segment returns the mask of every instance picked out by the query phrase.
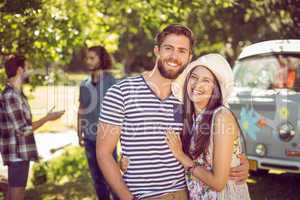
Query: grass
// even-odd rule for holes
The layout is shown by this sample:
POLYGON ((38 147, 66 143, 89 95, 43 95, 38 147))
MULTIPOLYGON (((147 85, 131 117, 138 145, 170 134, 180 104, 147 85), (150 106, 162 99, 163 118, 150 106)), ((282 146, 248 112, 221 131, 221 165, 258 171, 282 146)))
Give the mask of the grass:
MULTIPOLYGON (((300 195, 299 186, 300 176, 296 174, 267 174, 269 175, 249 177, 248 184, 251 199, 256 200, 266 200, 270 199, 275 200, 298 200, 300 195)), ((26 199, 35 200, 41 200, 39 199, 48 200, 66 200, 70 199, 75 200, 79 199, 88 200, 92 200, 96 199, 92 184, 91 179, 87 178, 83 178, 59 185, 55 184, 46 184, 42 185, 32 188, 28 189, 26 199)))
POLYGON ((27 189, 26 194, 26 198, 24 199, 37 200, 70 200, 68 199, 77 200, 96 200, 96 197, 94 189, 92 184, 92 180, 88 177, 81 177, 81 178, 70 181, 63 184, 47 183, 40 185, 27 189))
POLYGON ((252 199, 255 200, 270 200, 268 199, 277 200, 299 200, 300 194, 299 186, 300 176, 299 174, 281 173, 282 174, 274 173, 276 174, 271 173, 271 174, 255 176, 250 177, 251 182, 252 183, 248 182, 249 190, 252 199))
POLYGON ((44 199, 47 200, 54 200, 73 199, 77 200, 81 199, 92 200, 96 199, 96 194, 92 182, 86 158, 84 149, 80 147, 67 147, 58 155, 47 161, 43 161, 33 164, 29 179, 28 189, 27 190, 25 199, 36 200, 44 199))

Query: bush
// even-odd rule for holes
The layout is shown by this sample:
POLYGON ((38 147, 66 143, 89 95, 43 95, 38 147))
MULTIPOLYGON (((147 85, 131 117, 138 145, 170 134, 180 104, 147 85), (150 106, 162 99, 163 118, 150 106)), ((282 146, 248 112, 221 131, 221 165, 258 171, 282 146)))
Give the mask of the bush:
POLYGON ((47 162, 42 162, 44 163, 39 163, 34 165, 33 168, 33 175, 32 175, 33 177, 31 181, 34 186, 35 184, 35 186, 43 184, 47 182, 47 178, 48 164, 47 162))
POLYGON ((33 176, 31 180, 33 185, 39 185, 45 183, 52 183, 61 184, 79 179, 86 178, 90 176, 87 162, 85 154, 84 149, 79 147, 72 147, 66 149, 60 156, 56 157, 49 161, 45 162, 36 163, 33 167, 33 176))

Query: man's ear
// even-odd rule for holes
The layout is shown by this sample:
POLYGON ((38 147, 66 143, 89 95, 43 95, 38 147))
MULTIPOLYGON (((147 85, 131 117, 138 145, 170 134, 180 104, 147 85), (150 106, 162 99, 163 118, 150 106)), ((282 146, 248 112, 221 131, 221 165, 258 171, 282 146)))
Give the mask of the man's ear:
POLYGON ((161 57, 160 56, 159 53, 160 49, 159 51, 159 46, 157 45, 155 45, 154 49, 154 53, 157 58, 161 57))
POLYGON ((189 57, 189 64, 192 60, 193 56, 192 52, 189 57))

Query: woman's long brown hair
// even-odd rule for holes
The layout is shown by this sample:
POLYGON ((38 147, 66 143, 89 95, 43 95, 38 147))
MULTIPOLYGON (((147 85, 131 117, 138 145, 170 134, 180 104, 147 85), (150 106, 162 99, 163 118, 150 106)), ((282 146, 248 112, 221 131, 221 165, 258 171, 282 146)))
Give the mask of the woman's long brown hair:
POLYGON ((215 82, 215 86, 212 92, 212 94, 206 107, 204 112, 202 114, 202 118, 200 122, 196 122, 198 127, 196 130, 192 130, 193 122, 193 116, 196 115, 194 106, 188 95, 187 88, 188 82, 192 73, 196 67, 188 74, 188 75, 185 81, 184 86, 184 96, 183 101, 184 105, 183 114, 184 124, 182 133, 181 138, 184 152, 192 158, 194 159, 198 158, 201 154, 206 152, 208 148, 210 138, 212 118, 214 110, 222 105, 222 97, 220 87, 218 82, 216 78, 213 73, 209 70, 213 74, 215 82), (190 152, 191 138, 195 133, 195 146, 194 151, 190 152))

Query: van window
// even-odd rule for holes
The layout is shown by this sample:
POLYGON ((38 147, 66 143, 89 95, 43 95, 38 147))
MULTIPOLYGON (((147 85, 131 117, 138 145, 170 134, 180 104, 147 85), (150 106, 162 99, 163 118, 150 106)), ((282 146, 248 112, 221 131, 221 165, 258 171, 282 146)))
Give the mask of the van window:
POLYGON ((300 91, 300 55, 294 54, 280 54, 276 55, 258 55, 243 59, 237 62, 234 68, 234 72, 235 84, 238 87, 258 88, 263 89, 290 89, 296 91, 300 91))

